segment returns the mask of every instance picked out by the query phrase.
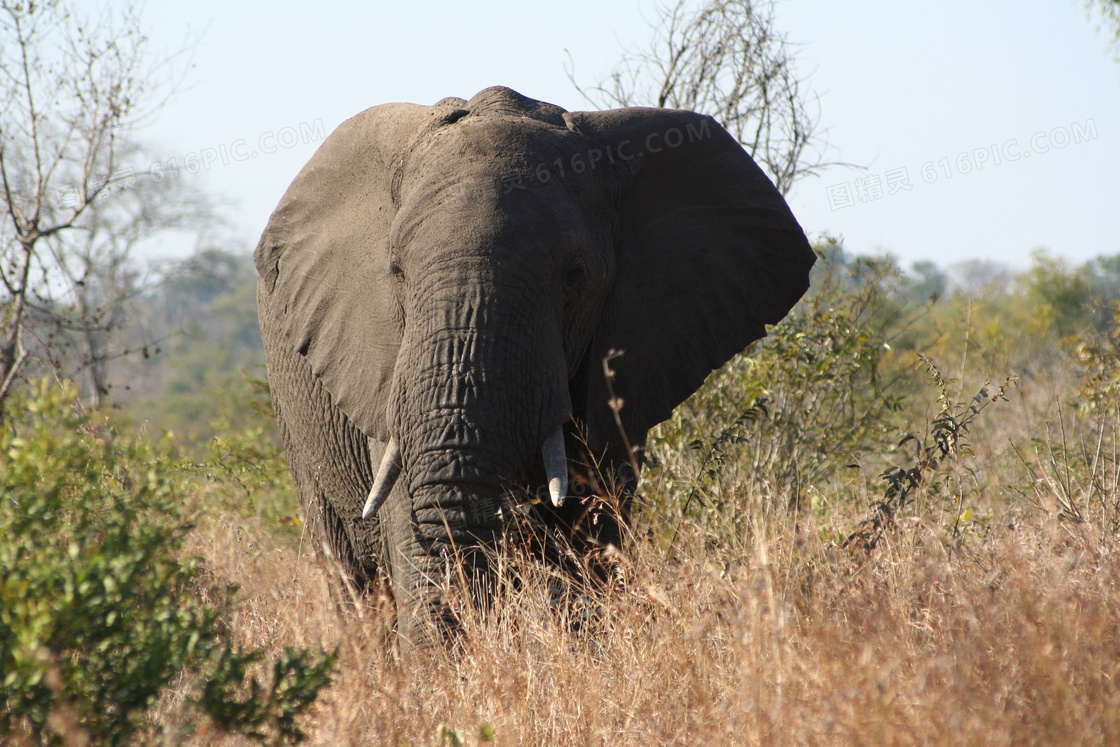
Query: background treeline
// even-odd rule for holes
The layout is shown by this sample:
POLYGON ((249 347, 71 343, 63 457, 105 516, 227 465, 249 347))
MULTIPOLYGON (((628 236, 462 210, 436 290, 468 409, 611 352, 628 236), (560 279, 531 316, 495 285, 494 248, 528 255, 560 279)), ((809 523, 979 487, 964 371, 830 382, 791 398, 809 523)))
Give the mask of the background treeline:
MULTIPOLYGON (((838 328, 819 331, 838 340, 859 325, 864 344, 873 339, 884 347, 863 352, 883 365, 921 350, 935 357, 961 355, 954 347, 967 338, 976 366, 982 361, 994 376, 1009 372, 1034 378, 1064 363, 1084 362, 1087 349, 1106 344, 1115 325, 1114 308, 1120 297, 1120 255, 1104 256, 1079 264, 1035 250, 1025 271, 982 260, 942 267, 931 261, 919 261, 904 269, 891 256, 867 257, 847 251, 838 243, 826 240, 817 244, 821 258, 813 272, 812 290, 802 309, 826 303, 831 309, 851 298, 862 303, 843 320, 833 318, 838 328)), ((251 395, 251 378, 264 379, 263 354, 256 318, 256 273, 249 253, 210 247, 149 274, 148 283, 127 305, 128 326, 119 329, 111 348, 129 352, 104 365, 100 376, 110 382, 107 403, 156 429, 189 436, 213 436, 213 424, 236 408, 237 400, 251 395)), ((86 399, 91 396, 92 379, 79 368, 72 373, 86 399)))
POLYGON ((250 254, 208 247, 173 265, 134 304, 134 314, 143 321, 142 327, 132 327, 129 347, 146 344, 150 355, 125 359, 113 374, 115 403, 138 421, 147 421, 156 431, 169 430, 186 437, 205 438, 213 435, 215 425, 238 410, 252 392, 252 379, 265 379, 264 355, 256 314, 256 271, 250 254))
POLYGON ((387 591, 356 596, 330 558, 309 548, 267 398, 254 310, 255 273, 248 255, 209 249, 174 265, 133 298, 116 347, 149 351, 113 360, 99 410, 70 385, 21 385, 7 404, 0 427, 0 594, 1 736, 112 743, 124 733, 171 743, 211 743, 240 734, 270 741, 478 744, 489 742, 851 743, 1116 741, 1120 719, 1120 562, 1120 357, 1116 319, 1120 293, 1115 257, 1074 264, 1037 251, 1021 273, 984 263, 944 268, 926 262, 902 273, 892 259, 851 255, 835 242, 821 242, 810 292, 769 336, 719 371, 651 435, 630 538, 606 587, 540 564, 513 544, 501 565, 492 613, 462 609, 462 635, 454 647, 420 652, 402 666, 392 644, 393 607, 387 591))

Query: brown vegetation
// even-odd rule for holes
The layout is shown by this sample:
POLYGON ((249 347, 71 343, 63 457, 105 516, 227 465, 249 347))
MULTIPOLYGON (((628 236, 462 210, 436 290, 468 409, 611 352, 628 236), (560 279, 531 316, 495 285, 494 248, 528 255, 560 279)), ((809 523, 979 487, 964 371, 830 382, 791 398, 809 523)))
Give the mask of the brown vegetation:
POLYGON ((574 614, 559 612, 547 572, 520 561, 505 572, 524 581, 518 590, 508 583, 497 601, 498 615, 468 616, 460 649, 419 651, 400 662, 388 642, 392 615, 384 600, 337 604, 325 569, 295 542, 276 544, 275 535, 257 522, 221 517, 202 524, 193 542, 215 573, 240 585, 241 605, 232 626, 236 639, 252 646, 340 648, 335 680, 303 725, 313 744, 435 744, 442 725, 462 730, 468 743, 480 743, 487 724, 499 744, 984 744, 1113 743, 1120 735, 1120 633, 1115 612, 1120 601, 1120 568, 1112 541, 1102 541, 1097 527, 1060 520, 1054 513, 1005 511, 968 539, 951 539, 945 527, 916 516, 869 557, 841 550, 833 539, 861 518, 841 513, 823 523, 815 517, 771 516, 755 523, 751 547, 735 554, 712 553, 700 532, 685 531, 670 558, 647 539, 631 544, 623 580, 595 601, 594 621, 571 633, 574 614))
POLYGON ((216 577, 240 585, 238 613, 229 625, 236 640, 252 646, 339 649, 335 680, 301 723, 313 744, 990 744, 1112 743, 1120 739, 1120 566, 1116 549, 1120 460, 1107 354, 1087 327, 1077 339, 1038 335, 1029 346, 1007 344, 1023 331, 1002 320, 1027 316, 1048 331, 1046 301, 1025 305, 1023 291, 1004 287, 1004 301, 958 297, 919 312, 890 295, 891 271, 833 262, 835 270, 766 346, 717 376, 654 437, 634 530, 610 588, 582 593, 576 581, 521 557, 505 556, 496 608, 487 616, 467 611, 457 645, 399 655, 392 643, 392 608, 387 596, 359 599, 349 594, 329 560, 317 559, 291 518, 290 492, 282 486, 254 493, 273 515, 247 511, 219 484, 190 541, 216 577), (970 382, 976 369, 1029 370, 1004 385, 970 382), (902 499, 881 474, 887 468, 920 473, 902 499), (955 362, 953 376, 912 352, 920 348, 955 362), (793 428, 812 435, 789 443, 777 460, 772 442, 793 428), (839 466, 834 469, 817 453, 823 438, 839 466), (869 282, 882 294, 856 305, 869 282), (790 339, 807 340, 818 348, 792 349, 790 339), (869 408, 878 413, 875 428, 861 420, 869 408), (805 391, 831 399, 822 406, 805 391), (839 407, 836 390, 849 387, 839 407), (859 365, 840 364, 851 353, 859 365))
MULTIPOLYGON (((501 554, 497 601, 486 615, 463 607, 461 632, 447 647, 398 651, 389 589, 361 597, 349 588, 335 564, 308 545, 263 388, 244 383, 209 402, 217 437, 141 458, 120 450, 137 439, 102 416, 43 421, 40 437, 17 415, 0 432, 24 451, 0 465, 0 478, 34 496, 36 481, 66 482, 10 466, 53 465, 61 442, 99 456, 87 484, 62 486, 94 500, 108 486, 121 501, 130 488, 121 465, 154 477, 194 525, 169 553, 189 561, 192 595, 218 616, 213 651, 261 651, 248 673, 269 684, 268 662, 303 657, 285 679, 302 694, 252 714, 256 727, 200 709, 199 692, 215 660, 197 661, 192 674, 174 676, 155 705, 139 704, 133 723, 139 733, 174 744, 239 744, 247 732, 296 740, 301 729, 312 744, 1109 744, 1120 739, 1117 531, 1120 527, 1120 345, 1110 308, 1120 291, 1109 260, 1075 268, 1039 255, 1031 271, 973 296, 949 292, 933 303, 889 262, 851 258, 825 245, 829 258, 811 293, 763 344, 719 372, 651 436, 632 529, 610 584, 586 589, 579 579, 511 551, 501 554), (315 669, 319 651, 337 652, 328 688, 315 669)), ((39 698, 39 723, 14 699, 0 701, 4 739, 28 740, 43 728, 80 740, 94 732, 79 716, 101 706, 81 700, 91 684, 76 678, 69 699, 35 688, 31 673, 22 690, 39 698)), ((15 661, 32 673, 30 653, 81 666, 83 649, 30 639, 0 617, 0 664, 15 661)), ((11 585, 0 575, 0 593, 37 623, 63 629, 76 608, 11 585)), ((24 534, 0 545, 50 551, 17 499, 0 518, 14 517, 24 534)), ((255 701, 247 679, 221 669, 227 703, 255 701)), ((95 609, 81 619, 86 638, 101 633, 95 609)), ((130 609, 132 626, 154 624, 130 609)), ((54 557, 54 579, 71 565, 54 557)))

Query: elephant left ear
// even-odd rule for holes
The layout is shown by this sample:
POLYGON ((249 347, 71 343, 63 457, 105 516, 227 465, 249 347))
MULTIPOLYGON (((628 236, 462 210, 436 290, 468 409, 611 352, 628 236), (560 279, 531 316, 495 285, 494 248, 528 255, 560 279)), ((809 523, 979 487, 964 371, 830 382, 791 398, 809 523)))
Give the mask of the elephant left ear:
POLYGON ((605 305, 598 335, 589 348, 586 421, 590 446, 597 448, 619 441, 618 428, 609 406, 602 361, 612 349, 624 353, 611 363, 614 394, 622 400, 621 420, 631 442, 643 444, 647 429, 669 417, 673 409, 694 392, 711 372, 765 334, 765 325, 779 322, 807 290, 815 254, 781 194, 734 138, 709 116, 683 111, 638 108, 568 114, 571 127, 610 150, 607 159, 622 166, 623 176, 617 203, 616 280, 605 305))

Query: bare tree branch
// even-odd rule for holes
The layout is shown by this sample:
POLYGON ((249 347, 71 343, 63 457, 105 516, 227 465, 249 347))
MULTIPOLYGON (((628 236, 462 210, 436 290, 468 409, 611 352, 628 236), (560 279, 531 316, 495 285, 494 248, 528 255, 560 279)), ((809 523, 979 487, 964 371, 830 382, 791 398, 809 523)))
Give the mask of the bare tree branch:
POLYGON ((715 117, 769 174, 783 194, 799 179, 816 174, 827 165, 822 154, 824 147, 818 128, 818 117, 808 108, 817 98, 805 90, 805 82, 796 75, 794 49, 783 34, 775 29, 774 0, 676 0, 674 5, 663 7, 653 28, 653 39, 648 50, 626 51, 610 78, 586 90, 576 83, 571 66, 567 76, 590 103, 600 107, 651 106, 699 111, 715 117))
POLYGON ((118 190, 120 158, 136 152, 127 134, 138 123, 155 115, 182 81, 177 67, 192 45, 152 62, 137 10, 132 5, 116 11, 107 5, 92 15, 76 0, 0 0, 0 269, 0 403, 27 364, 37 358, 63 376, 63 364, 73 371, 90 370, 93 405, 107 392, 104 364, 116 355, 109 346, 110 333, 127 324, 127 306, 142 282, 131 255, 136 243, 168 228, 185 227, 200 206, 150 181, 133 190, 118 190))

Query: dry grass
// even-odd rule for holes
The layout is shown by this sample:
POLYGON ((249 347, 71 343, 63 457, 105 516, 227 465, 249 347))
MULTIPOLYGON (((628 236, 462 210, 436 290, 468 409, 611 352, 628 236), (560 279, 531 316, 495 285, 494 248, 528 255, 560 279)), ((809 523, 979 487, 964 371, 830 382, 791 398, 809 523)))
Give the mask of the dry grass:
POLYGON ((252 520, 216 515, 199 524, 192 549, 204 555, 215 574, 242 586, 233 634, 252 645, 340 648, 336 680, 303 722, 311 744, 451 744, 446 728, 461 729, 467 744, 483 743, 482 725, 489 725, 498 744, 1120 744, 1120 618, 1120 564, 1115 547, 1094 531, 1038 512, 1021 517, 1001 516, 963 538, 915 516, 868 557, 841 550, 830 538, 860 516, 833 515, 831 528, 802 516, 753 525, 743 551, 720 555, 697 529, 686 525, 669 559, 650 539, 632 543, 617 584, 596 597, 594 618, 572 633, 579 605, 563 610, 548 572, 525 561, 507 560, 502 577, 522 581, 502 587, 495 615, 466 617, 460 647, 413 652, 402 662, 390 644, 391 607, 384 600, 338 601, 326 565, 252 520))
MULTIPOLYGON (((1059 372, 1029 379, 977 419, 962 453, 941 464, 872 550, 843 546, 885 488, 876 475, 885 465, 906 465, 910 452, 902 448, 808 491, 809 500, 797 512, 741 458, 730 457, 711 478, 701 453, 683 449, 663 457, 674 469, 647 471, 642 490, 654 500, 637 521, 614 584, 585 597, 552 571, 522 558, 504 556, 494 611, 490 615, 465 614, 457 645, 397 654, 388 595, 356 600, 331 565, 263 515, 249 515, 230 494, 198 498, 207 508, 187 550, 203 555, 216 580, 239 584, 239 605, 230 626, 236 640, 278 651, 287 645, 340 651, 335 680, 301 722, 311 744, 426 745, 493 742, 508 745, 697 744, 1120 745, 1120 413, 1107 411, 1083 419, 1056 404, 1081 384, 1075 374, 1059 372), (681 514, 682 495, 695 486, 704 493, 687 516, 681 514)), ((937 412, 936 391, 910 399, 914 422, 929 422, 937 412)), ((966 405, 982 381, 957 386, 966 405)), ((200 734, 200 743, 222 742, 214 734, 200 734)))

